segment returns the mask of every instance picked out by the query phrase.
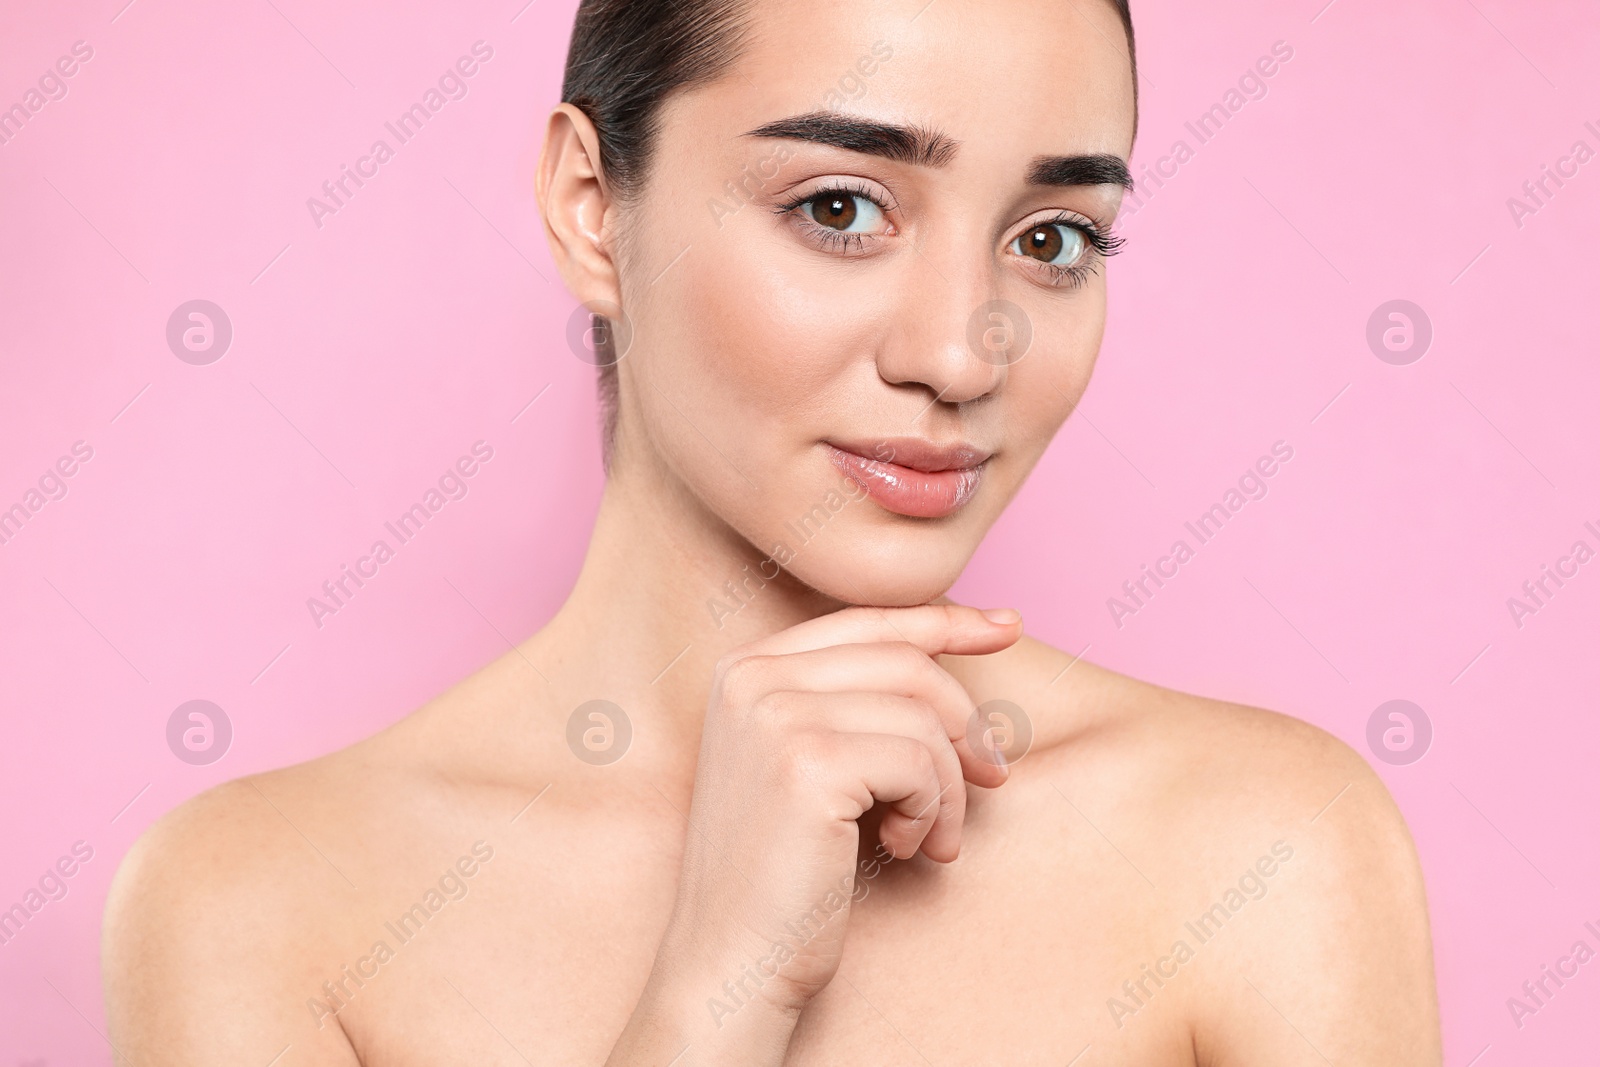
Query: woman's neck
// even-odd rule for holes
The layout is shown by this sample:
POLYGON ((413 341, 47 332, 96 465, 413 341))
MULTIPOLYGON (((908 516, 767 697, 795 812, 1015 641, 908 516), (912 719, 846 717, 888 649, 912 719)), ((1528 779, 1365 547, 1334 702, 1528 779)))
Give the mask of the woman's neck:
POLYGON ((526 655, 551 684, 547 687, 560 707, 598 698, 614 702, 628 714, 644 758, 693 763, 715 663, 733 647, 842 607, 841 603, 800 583, 706 509, 665 472, 642 472, 636 464, 629 470, 614 470, 607 482, 584 562, 571 594, 552 620, 523 646, 526 655))

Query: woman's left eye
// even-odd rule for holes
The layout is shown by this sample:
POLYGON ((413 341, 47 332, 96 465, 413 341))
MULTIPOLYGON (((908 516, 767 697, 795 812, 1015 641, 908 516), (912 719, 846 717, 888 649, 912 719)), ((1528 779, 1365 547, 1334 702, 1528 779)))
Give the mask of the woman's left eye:
POLYGON ((827 190, 808 198, 799 205, 800 210, 816 224, 838 233, 870 233, 877 229, 884 219, 883 211, 869 197, 841 190, 827 190))
POLYGON ((1082 230, 1074 226, 1062 223, 1046 223, 1035 226, 1012 241, 1012 249, 1018 254, 1033 258, 1047 265, 1064 268, 1075 266, 1084 259, 1090 246, 1090 242, 1082 230))

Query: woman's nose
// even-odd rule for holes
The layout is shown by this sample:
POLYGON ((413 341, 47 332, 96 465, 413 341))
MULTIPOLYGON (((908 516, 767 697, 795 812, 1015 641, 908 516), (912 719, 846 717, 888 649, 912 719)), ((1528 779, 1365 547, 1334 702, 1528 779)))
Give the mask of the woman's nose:
POLYGON ((996 393, 1006 380, 1008 366, 1022 356, 1031 342, 1031 325, 1023 309, 1010 301, 994 298, 993 278, 973 269, 958 275, 949 265, 936 265, 921 252, 922 259, 897 308, 895 328, 887 331, 878 359, 879 376, 892 385, 925 386, 931 399, 957 405, 996 393))

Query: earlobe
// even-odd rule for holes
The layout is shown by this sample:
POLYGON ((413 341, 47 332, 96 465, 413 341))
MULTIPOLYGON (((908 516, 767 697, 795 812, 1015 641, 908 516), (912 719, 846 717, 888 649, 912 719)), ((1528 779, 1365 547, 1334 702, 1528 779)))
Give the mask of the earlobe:
POLYGON ((582 301, 597 299, 618 301, 617 279, 608 244, 607 216, 612 207, 610 190, 600 166, 597 132, 586 114, 569 103, 561 103, 551 113, 535 179, 536 192, 552 256, 570 291, 582 301))

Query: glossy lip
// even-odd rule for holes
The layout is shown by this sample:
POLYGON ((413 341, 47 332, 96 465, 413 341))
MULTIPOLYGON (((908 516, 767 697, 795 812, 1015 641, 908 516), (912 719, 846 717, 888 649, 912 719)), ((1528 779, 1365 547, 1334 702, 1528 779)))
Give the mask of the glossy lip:
POLYGON ((826 442, 831 462, 858 485, 877 503, 891 512, 911 517, 942 518, 955 512, 974 496, 991 453, 964 443, 941 445, 918 438, 881 438, 866 442, 826 442))
POLYGON ((979 468, 993 453, 962 442, 945 445, 939 445, 921 438, 901 437, 897 438, 877 438, 859 441, 831 441, 825 442, 833 447, 871 461, 896 465, 920 472, 933 473, 950 470, 979 468))

